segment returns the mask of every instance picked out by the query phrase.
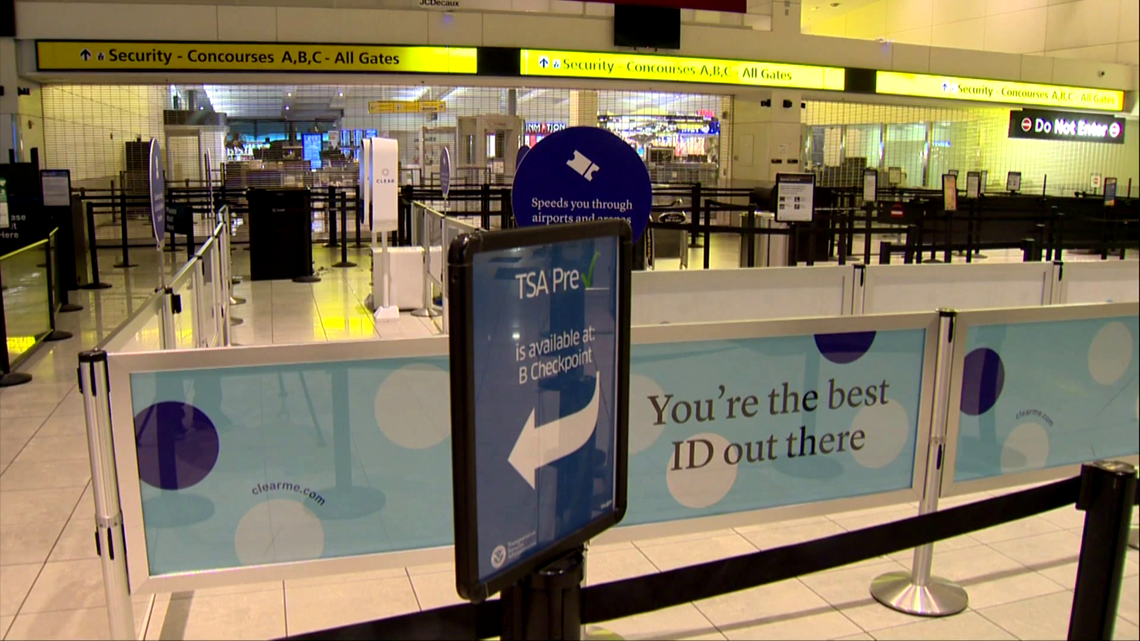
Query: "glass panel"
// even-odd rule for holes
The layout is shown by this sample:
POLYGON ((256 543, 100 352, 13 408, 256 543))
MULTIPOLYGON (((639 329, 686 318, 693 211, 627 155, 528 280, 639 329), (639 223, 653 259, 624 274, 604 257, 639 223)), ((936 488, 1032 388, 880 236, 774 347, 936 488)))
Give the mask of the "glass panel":
POLYGON ((46 240, 0 258, 0 285, 3 299, 2 308, 9 362, 13 365, 24 355, 46 334, 50 331, 49 286, 45 261, 46 240))

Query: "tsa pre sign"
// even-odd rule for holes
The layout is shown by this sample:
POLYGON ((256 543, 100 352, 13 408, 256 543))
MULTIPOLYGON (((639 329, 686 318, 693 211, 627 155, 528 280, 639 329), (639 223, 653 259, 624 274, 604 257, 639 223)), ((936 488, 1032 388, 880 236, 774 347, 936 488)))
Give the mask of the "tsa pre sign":
MULTIPOLYGON (((628 303, 621 303, 628 280, 628 228, 613 221, 589 225, 509 232, 515 239, 537 234, 559 241, 473 251, 465 261, 470 279, 469 296, 459 295, 451 312, 467 307, 468 345, 452 349, 454 390, 459 379, 469 392, 452 396, 468 398, 471 406, 457 410, 468 421, 463 429, 455 427, 454 460, 473 460, 473 467, 456 471, 457 581, 461 595, 479 601, 562 553, 564 546, 578 544, 620 519, 624 509, 624 438, 628 353, 628 303), (580 230, 627 229, 622 235, 581 235, 580 230), (454 364, 457 352, 471 355, 468 364, 454 364)), ((456 247, 452 248, 452 277, 454 283, 456 247)))

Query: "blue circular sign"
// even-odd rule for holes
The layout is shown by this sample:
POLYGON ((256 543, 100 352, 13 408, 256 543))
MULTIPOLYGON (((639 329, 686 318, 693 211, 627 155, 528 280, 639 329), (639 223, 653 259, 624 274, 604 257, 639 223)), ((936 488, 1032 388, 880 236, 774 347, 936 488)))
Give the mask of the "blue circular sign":
POLYGON ((518 168, 513 182, 512 203, 515 219, 519 226, 569 223, 611 218, 624 218, 630 223, 635 241, 641 236, 647 225, 651 209, 651 180, 646 166, 633 148, 618 136, 606 130, 592 127, 572 127, 547 136, 532 148, 518 168))
POLYGON ((166 224, 166 214, 164 180, 162 161, 158 141, 153 138, 150 143, 148 176, 149 180, 150 204, 152 223, 156 243, 161 247, 165 238, 166 224))
POLYGON ((450 190, 451 172, 451 162, 449 149, 443 146, 440 162, 440 173, 441 189, 443 198, 447 199, 450 190))
POLYGON ((523 160, 530 151, 530 147, 526 145, 522 145, 519 149, 516 156, 516 161, 515 165, 516 173, 518 168, 521 164, 523 160))

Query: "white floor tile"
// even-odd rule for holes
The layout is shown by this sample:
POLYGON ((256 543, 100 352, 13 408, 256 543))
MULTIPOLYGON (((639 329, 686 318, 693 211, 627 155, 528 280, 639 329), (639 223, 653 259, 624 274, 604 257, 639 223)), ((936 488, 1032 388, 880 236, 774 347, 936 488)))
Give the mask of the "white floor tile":
MULTIPOLYGON (((13 620, 5 640, 39 640, 56 639, 61 640, 84 639, 106 639, 110 637, 110 630, 107 611, 104 607, 47 612, 22 613, 13 620)), ((137 637, 142 631, 141 627, 147 611, 141 607, 136 607, 133 612, 137 637)))
POLYGON ((591 549, 587 555, 586 568, 586 585, 595 585, 638 576, 657 573, 657 567, 638 549, 630 548, 605 551, 600 552, 591 549))
POLYGON ((639 542, 638 546, 645 555, 659 570, 664 571, 720 559, 752 553, 757 551, 755 547, 737 533, 732 533, 705 539, 698 546, 688 542, 671 543, 663 545, 644 545, 639 542))
POLYGON ((876 630, 905 624, 913 621, 913 617, 889 609, 876 602, 869 592, 872 580, 881 574, 905 570, 902 565, 892 561, 870 565, 865 565, 819 573, 803 577, 800 580, 830 604, 839 610, 861 628, 872 633, 876 630))
POLYGON ((21 455, 6 468, 0 476, 0 492, 16 490, 36 490, 75 487, 84 487, 90 479, 89 464, 81 460, 33 460, 21 455))
POLYGON ((420 610, 410 579, 405 577, 327 585, 291 588, 286 591, 288 631, 292 634, 297 634, 412 612, 420 610))
POLYGON ((80 560, 55 562, 45 564, 21 609, 21 613, 49 612, 102 607, 106 604, 100 562, 97 558, 80 560))
POLYGON ((15 615, 19 610, 43 566, 37 563, 20 565, 0 566, 0 615, 15 615))
POLYGON ((725 638, 709 620, 692 604, 686 604, 648 613, 586 626, 586 639, 616 638, 631 640, 638 639, 721 639, 725 638))
MULTIPOLYGON (((10 439, 13 441, 23 440, 25 442, 33 437, 44 423, 44 421, 39 419, 23 419, 11 418, 0 421, 0 439, 10 439)), ((4 397, 0 401, 5 403, 16 402, 4 397)))
POLYGON ((34 490, 0 491, 0 529, 24 525, 50 523, 58 524, 60 530, 71 514, 83 490, 81 485, 72 487, 34 490))
POLYGON ((6 526, 0 519, 0 566, 19 564, 42 563, 47 559, 61 532, 67 519, 49 519, 44 522, 10 526, 6 526))
POLYGON ((428 610, 463 603, 466 601, 458 596, 454 574, 444 573, 433 573, 416 575, 410 577, 416 598, 421 609, 428 610))
POLYGON ((1066 639, 1073 597, 1072 592, 1065 591, 1049 595, 1022 600, 994 607, 978 610, 981 615, 1017 637, 1023 639, 1066 639))
POLYGON ((1025 565, 1036 568, 1048 568, 1076 561, 1080 557, 1081 537, 1071 532, 1062 530, 1056 532, 990 544, 993 549, 1025 565))
POLYGON ((286 636, 285 617, 285 603, 283 591, 262 591, 205 598, 189 598, 173 599, 161 597, 157 600, 146 635, 147 640, 168 639, 248 639, 253 640, 279 638, 286 636))
POLYGON ((823 520, 815 522, 785 527, 778 523, 765 527, 751 527, 745 530, 737 531, 759 549, 765 550, 808 541, 844 533, 844 529, 829 520, 823 520))
POLYGON ((916 640, 920 639, 939 640, 967 639, 980 640, 998 640, 1017 639, 1013 635, 971 610, 950 617, 928 619, 905 625, 876 631, 875 638, 882 641, 891 640, 916 640))
POLYGON ((858 633, 859 628, 799 581, 789 580, 697 602, 697 607, 729 639, 789 638, 826 639, 858 633))
POLYGON ((1058 526, 1040 517, 1031 517, 971 533, 972 537, 986 544, 990 544, 1024 538, 1032 536, 1054 532, 1060 529, 1058 526))
MULTIPOLYGON (((938 553, 933 558, 933 574, 958 583, 968 592, 970 606, 974 609, 980 609, 1027 598, 1061 591, 1065 588, 1031 569, 986 546, 980 546, 957 551, 938 553)), ((910 568, 911 562, 905 562, 903 567, 910 568)))
POLYGON ((16 616, 8 616, 0 616, 0 639, 4 638, 11 624, 14 620, 16 616))
POLYGON ((47 561, 51 562, 97 558, 97 553, 95 541, 95 522, 92 514, 75 514, 68 522, 51 552, 47 561))

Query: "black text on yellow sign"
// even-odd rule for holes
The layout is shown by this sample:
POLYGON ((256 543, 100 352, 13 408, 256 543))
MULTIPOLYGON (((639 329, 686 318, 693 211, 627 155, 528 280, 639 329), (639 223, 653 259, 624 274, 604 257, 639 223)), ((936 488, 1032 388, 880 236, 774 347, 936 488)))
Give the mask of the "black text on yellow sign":
POLYGON ((40 71, 190 71, 279 72, 313 71, 328 72, 380 72, 474 74, 477 70, 477 49, 465 47, 350 45, 340 44, 293 44, 61 41, 37 41, 37 66, 40 71))

